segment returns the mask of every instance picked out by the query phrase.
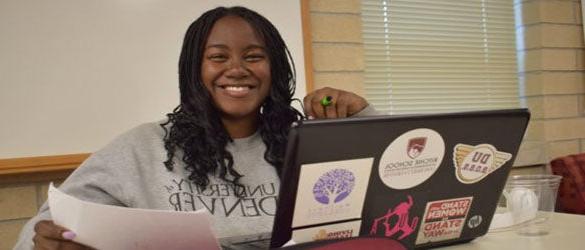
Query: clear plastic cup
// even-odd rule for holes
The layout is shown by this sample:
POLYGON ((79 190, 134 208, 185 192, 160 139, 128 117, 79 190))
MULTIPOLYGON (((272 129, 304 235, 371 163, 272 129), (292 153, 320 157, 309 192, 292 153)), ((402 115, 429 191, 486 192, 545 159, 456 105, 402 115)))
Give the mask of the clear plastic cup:
POLYGON ((506 207, 510 214, 518 234, 528 236, 538 236, 548 234, 551 228, 550 222, 553 218, 558 188, 562 177, 557 175, 548 175, 516 175, 509 178, 504 189, 503 194, 506 200, 506 207))

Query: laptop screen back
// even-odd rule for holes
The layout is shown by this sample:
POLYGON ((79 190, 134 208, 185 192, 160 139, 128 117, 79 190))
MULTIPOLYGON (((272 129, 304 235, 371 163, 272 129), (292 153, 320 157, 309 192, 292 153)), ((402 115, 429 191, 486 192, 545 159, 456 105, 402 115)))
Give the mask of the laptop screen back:
POLYGON ((412 116, 383 116, 345 119, 302 121, 290 130, 278 205, 272 236, 271 247, 278 247, 294 238, 296 243, 324 239, 337 239, 360 236, 371 236, 395 239, 408 248, 433 246, 468 241, 486 233, 500 195, 524 134, 530 116, 526 109, 507 110, 412 116))

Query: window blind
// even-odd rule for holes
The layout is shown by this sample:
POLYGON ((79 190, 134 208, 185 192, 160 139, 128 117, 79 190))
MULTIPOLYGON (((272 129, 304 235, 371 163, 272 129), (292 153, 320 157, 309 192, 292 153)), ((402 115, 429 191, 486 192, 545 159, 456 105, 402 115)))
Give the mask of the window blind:
POLYGON ((514 8, 512 0, 363 0, 362 5, 362 17, 365 65, 365 96, 378 110, 394 114, 451 112, 469 110, 514 108, 519 107, 514 8))

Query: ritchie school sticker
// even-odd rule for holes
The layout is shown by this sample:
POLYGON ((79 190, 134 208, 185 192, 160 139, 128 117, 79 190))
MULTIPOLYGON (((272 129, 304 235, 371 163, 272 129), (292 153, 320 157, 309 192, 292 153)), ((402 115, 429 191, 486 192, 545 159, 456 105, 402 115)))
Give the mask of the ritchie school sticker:
POLYGON ((482 144, 474 146, 463 144, 457 144, 454 148, 453 155, 453 159, 455 170, 455 174, 458 180, 465 184, 470 184, 478 182, 499 168, 512 158, 511 154, 504 152, 497 151, 495 147, 489 144, 482 144))
POLYGON ((425 128, 419 128, 407 132, 401 135, 388 146, 381 157, 379 165, 379 175, 384 184, 389 187, 395 189, 407 189, 418 185, 425 181, 432 176, 441 164, 445 151, 445 144, 443 139, 440 134, 433 130, 425 128))

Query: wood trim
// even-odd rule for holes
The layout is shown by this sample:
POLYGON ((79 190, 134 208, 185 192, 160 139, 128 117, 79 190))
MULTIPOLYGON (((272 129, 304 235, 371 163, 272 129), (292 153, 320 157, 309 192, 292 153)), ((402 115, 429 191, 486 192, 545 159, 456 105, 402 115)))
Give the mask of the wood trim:
POLYGON ((28 157, 20 158, 0 159, 0 176, 7 175, 14 175, 46 173, 64 171, 71 171, 78 167, 85 159, 89 157, 90 153, 83 153, 79 154, 59 155, 50 156, 28 157))
POLYGON ((300 0, 301 6, 302 35, 303 35, 304 60, 305 66, 306 90, 307 94, 314 90, 313 62, 312 37, 311 31, 310 4, 309 0, 300 0))

